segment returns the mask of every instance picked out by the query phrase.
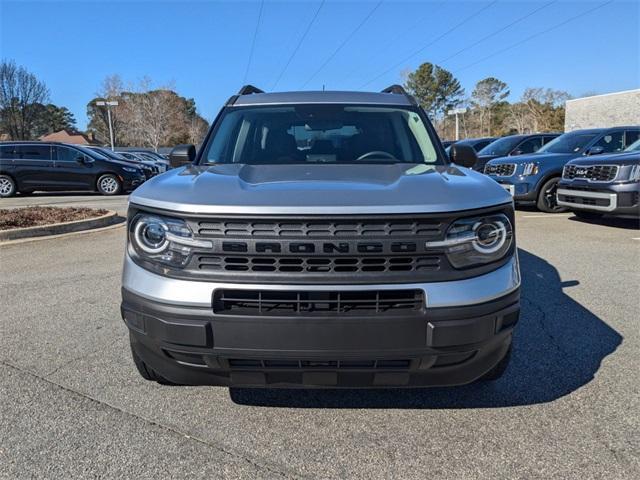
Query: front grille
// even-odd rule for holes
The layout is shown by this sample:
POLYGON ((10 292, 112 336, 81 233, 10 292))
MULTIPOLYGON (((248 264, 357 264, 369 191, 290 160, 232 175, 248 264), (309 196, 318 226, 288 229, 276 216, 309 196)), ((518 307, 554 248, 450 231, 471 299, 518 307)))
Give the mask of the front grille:
POLYGON ((320 274, 342 273, 434 271, 440 268, 440 257, 436 255, 429 256, 409 255, 404 256, 344 257, 331 257, 293 256, 285 257, 263 256, 219 256, 199 255, 197 259, 197 267, 200 271, 253 272, 320 274))
MULTIPOLYGON (((223 215, 183 215, 195 239, 207 240, 211 247, 196 247, 183 268, 168 268, 144 261, 143 266, 166 276, 189 280, 258 284, 314 285, 319 284, 347 285, 419 283, 456 280, 481 275, 497 268, 508 261, 508 254, 502 262, 463 269, 455 269, 449 261, 443 248, 427 247, 428 242, 443 241, 452 222, 460 218, 504 212, 513 222, 513 212, 509 205, 453 213, 361 215, 270 215, 259 216, 223 215)), ((129 214, 132 219, 137 211, 134 207, 129 214)))
POLYGON ((578 205, 597 206, 601 206, 606 207, 610 206, 610 200, 605 198, 601 199, 600 198, 596 198, 558 194, 558 198, 562 201, 578 205))
POLYGON ((279 221, 267 221, 259 219, 243 221, 226 219, 197 221, 196 230, 199 235, 205 237, 250 237, 273 238, 338 238, 381 237, 390 238, 420 236, 439 236, 442 231, 442 223, 438 221, 427 221, 414 219, 402 220, 385 219, 379 220, 372 220, 296 221, 289 220, 279 221))
POLYGON ((507 164, 490 164, 486 165, 485 170, 485 174, 489 175, 502 176, 506 177, 511 176, 515 173, 516 165, 512 163, 507 164))
POLYGON ((249 316, 271 316, 292 315, 308 316, 361 315, 392 314, 396 313, 404 315, 422 312, 424 305, 424 292, 418 289, 398 290, 336 291, 283 291, 261 290, 221 289, 214 292, 213 312, 219 314, 249 316))
POLYGON ((563 178, 571 180, 574 179, 585 179, 594 182, 609 182, 614 180, 618 173, 618 165, 595 165, 591 166, 571 165, 566 165, 563 171, 563 178))

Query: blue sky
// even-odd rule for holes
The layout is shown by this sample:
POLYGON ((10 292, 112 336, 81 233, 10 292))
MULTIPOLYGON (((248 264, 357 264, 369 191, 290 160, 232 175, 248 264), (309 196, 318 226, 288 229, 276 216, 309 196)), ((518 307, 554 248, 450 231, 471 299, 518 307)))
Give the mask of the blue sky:
POLYGON ((228 97, 248 82, 270 91, 312 19, 316 18, 277 85, 277 90, 316 89, 378 90, 402 80, 402 73, 426 61, 441 64, 455 74, 469 94, 477 81, 491 75, 509 83, 512 99, 517 99, 528 85, 565 90, 574 96, 631 89, 640 87, 640 1, 615 1, 554 29, 557 25, 607 2, 603 0, 585 1, 415 1, 326 1, 317 13, 321 1, 265 1, 260 15, 261 1, 110 1, 0 1, 0 57, 14 60, 43 79, 51 91, 51 102, 71 108, 81 129, 86 126, 86 105, 107 75, 118 74, 128 83, 149 75, 157 84, 173 83, 181 95, 195 98, 200 114, 211 120, 228 97), (509 27, 505 27, 527 15, 531 16, 509 27), (255 33, 255 46, 249 62, 255 33))

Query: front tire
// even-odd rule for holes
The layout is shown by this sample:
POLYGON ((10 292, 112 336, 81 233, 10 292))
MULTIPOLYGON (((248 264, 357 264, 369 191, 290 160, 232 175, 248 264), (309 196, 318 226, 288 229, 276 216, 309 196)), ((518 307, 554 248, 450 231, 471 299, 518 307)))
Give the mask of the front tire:
POLYGON ((119 194, 122 190, 122 184, 118 177, 113 174, 105 174, 100 176, 97 182, 97 188, 99 192, 103 195, 111 196, 119 194))
POLYGON ((174 383, 168 380, 159 374, 145 363, 138 355, 133 345, 133 341, 130 341, 131 352, 133 360, 137 370, 142 377, 146 380, 150 381, 154 381, 160 384, 167 385, 174 385, 174 383))
POLYGON ((548 213, 561 213, 567 210, 557 204, 557 198, 556 194, 557 190, 557 186, 560 180, 559 176, 548 180, 543 184, 539 192, 536 206, 540 211, 548 213))
POLYGON ((6 198, 14 196, 16 193, 16 186, 15 182, 11 176, 5 175, 0 175, 0 198, 6 198))

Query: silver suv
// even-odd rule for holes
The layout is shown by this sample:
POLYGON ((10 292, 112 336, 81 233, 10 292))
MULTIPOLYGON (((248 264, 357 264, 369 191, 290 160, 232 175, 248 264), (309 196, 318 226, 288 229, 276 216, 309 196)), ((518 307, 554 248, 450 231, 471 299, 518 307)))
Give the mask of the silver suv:
POLYGON ((393 86, 380 93, 344 92, 265 93, 249 85, 227 101, 198 152, 190 144, 176 147, 169 158, 176 168, 145 183, 130 198, 121 313, 129 329, 133 358, 142 377, 162 383, 264 387, 401 387, 455 385, 500 377, 509 361, 513 329, 518 319, 520 278, 515 240, 513 203, 510 195, 496 182, 468 168, 477 160, 470 146, 452 146, 449 159, 425 113, 401 87, 393 86))

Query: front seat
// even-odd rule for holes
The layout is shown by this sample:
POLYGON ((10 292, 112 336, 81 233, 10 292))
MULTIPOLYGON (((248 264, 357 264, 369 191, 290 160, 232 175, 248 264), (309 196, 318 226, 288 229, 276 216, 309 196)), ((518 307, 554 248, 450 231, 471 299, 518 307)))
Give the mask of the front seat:
POLYGON ((261 157, 261 163, 267 164, 274 163, 286 163, 299 161, 301 157, 295 138, 284 130, 270 130, 267 134, 264 151, 261 157))

